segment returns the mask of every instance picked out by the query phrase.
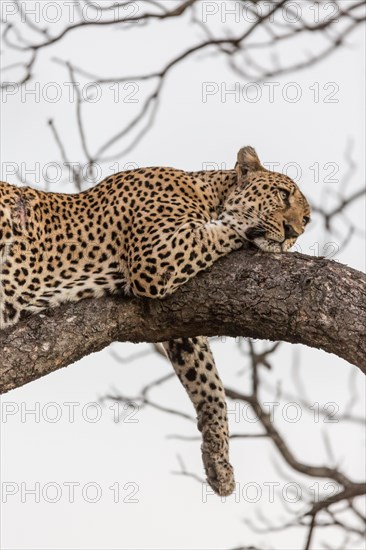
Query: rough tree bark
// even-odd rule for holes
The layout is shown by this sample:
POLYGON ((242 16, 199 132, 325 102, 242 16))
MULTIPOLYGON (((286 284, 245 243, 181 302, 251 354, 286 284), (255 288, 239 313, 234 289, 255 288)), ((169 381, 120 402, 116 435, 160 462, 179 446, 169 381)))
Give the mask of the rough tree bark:
POLYGON ((240 336, 300 343, 336 354, 366 372, 366 279, 364 274, 334 261, 302 255, 297 253, 270 254, 252 250, 240 250, 220 260, 210 269, 198 275, 169 298, 162 300, 152 300, 113 296, 64 305, 54 310, 28 317, 10 329, 0 332, 0 393, 6 392, 68 365, 93 352, 99 351, 114 341, 157 342, 176 337, 203 335, 240 336))

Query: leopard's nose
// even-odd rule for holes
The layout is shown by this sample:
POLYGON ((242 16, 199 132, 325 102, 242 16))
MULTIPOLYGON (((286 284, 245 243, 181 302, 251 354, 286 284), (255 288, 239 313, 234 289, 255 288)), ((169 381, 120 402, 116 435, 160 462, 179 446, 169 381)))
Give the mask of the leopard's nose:
POLYGON ((292 238, 297 238, 299 235, 291 225, 289 224, 284 223, 285 238, 287 239, 292 238))

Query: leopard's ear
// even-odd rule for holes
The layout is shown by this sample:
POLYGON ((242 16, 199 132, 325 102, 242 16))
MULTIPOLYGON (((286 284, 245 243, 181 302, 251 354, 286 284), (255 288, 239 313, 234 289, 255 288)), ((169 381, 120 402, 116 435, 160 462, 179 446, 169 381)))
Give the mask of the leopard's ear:
POLYGON ((250 173, 258 171, 267 171, 262 165, 256 152, 254 148, 250 146, 245 146, 239 150, 237 157, 237 162, 235 166, 236 171, 238 176, 238 181, 239 181, 250 173))

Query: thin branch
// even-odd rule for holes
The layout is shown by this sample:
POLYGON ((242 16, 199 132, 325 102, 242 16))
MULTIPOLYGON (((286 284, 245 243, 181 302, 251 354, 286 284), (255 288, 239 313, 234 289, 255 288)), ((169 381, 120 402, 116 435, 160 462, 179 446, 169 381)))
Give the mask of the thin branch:
POLYGON ((306 542, 304 548, 304 550, 309 550, 314 533, 314 532, 316 525, 316 514, 315 512, 312 516, 311 523, 310 523, 307 537, 306 542))

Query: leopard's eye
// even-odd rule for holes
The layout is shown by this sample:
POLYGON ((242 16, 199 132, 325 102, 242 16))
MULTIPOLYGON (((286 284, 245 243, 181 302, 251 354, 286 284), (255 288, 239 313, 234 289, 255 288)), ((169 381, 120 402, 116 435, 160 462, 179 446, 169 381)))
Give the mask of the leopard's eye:
POLYGON ((290 194, 290 192, 284 189, 280 189, 279 193, 281 198, 284 200, 287 200, 289 198, 290 194))
POLYGON ((310 221, 310 218, 307 216, 306 215, 303 219, 303 223, 305 227, 310 221))

